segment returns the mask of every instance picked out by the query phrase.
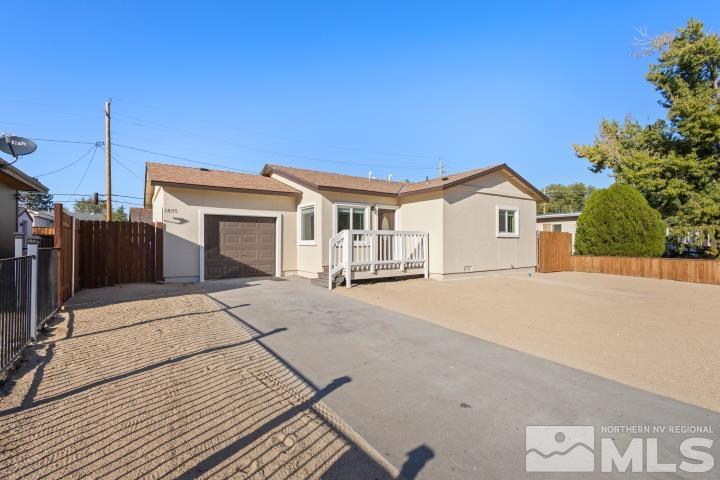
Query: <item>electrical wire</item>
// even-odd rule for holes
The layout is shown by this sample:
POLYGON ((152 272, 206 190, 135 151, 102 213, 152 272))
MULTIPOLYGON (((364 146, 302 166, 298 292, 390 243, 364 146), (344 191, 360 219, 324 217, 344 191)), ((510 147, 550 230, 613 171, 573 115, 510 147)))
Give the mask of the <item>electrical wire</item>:
POLYGON ((74 165, 80 161, 88 155, 89 155, 93 148, 94 147, 90 147, 82 156, 62 167, 56 170, 38 175, 35 177, 41 177, 53 174, 64 170, 74 165))
MULTIPOLYGON (((428 159, 438 159, 438 155, 400 153, 377 151, 352 147, 324 144, 320 144, 304 140, 250 129, 233 127, 234 130, 243 131, 254 134, 299 143, 310 144, 314 144, 323 148, 329 148, 348 151, 352 151, 377 155, 396 157, 421 158, 428 159)), ((139 126, 146 126, 163 129, 176 132, 180 134, 193 136, 200 139, 204 139, 216 143, 226 143, 232 146, 232 143, 225 142, 224 140, 202 135, 198 135, 197 133, 179 129, 156 122, 145 120, 141 118, 116 112, 112 115, 144 123, 144 125, 139 123, 125 122, 139 126)), ((276 152, 276 154, 291 156, 297 156, 297 155, 280 152, 276 152)), ((238 145, 244 148, 254 148, 254 147, 238 145)))
POLYGON ((35 141, 39 141, 59 143, 83 144, 92 145, 104 145, 104 142, 93 142, 81 141, 65 140, 57 139, 35 138, 31 138, 31 140, 35 141))
POLYGON ((142 178, 134 172, 122 162, 113 154, 111 154, 111 158, 114 160, 128 172, 133 176, 138 179, 142 181, 144 181, 144 179, 142 178))
POLYGON ((79 182, 75 188, 73 192, 73 193, 77 192, 77 191, 84 180, 88 172, 94 158, 99 147, 95 145, 95 149, 93 151, 92 155, 89 160, 86 168, 79 182))
POLYGON ((185 157, 178 156, 152 151, 145 149, 117 143, 113 142, 113 146, 124 148, 154 155, 163 156, 161 157, 171 158, 188 162, 202 165, 213 166, 223 168, 230 170, 254 174, 258 173, 256 172, 247 170, 243 170, 232 167, 225 165, 217 164, 195 160, 185 157))

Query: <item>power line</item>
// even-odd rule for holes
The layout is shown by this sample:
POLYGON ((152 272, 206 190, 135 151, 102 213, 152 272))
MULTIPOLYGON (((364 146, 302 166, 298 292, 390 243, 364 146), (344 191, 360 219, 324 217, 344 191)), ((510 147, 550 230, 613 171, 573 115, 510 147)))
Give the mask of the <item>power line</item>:
POLYGON ((83 110, 96 111, 96 109, 90 107, 78 106, 62 104, 56 104, 40 102, 28 101, 24 100, 8 99, 3 99, 3 101, 7 101, 17 103, 21 103, 33 105, 53 107, 54 108, 61 108, 77 110, 83 110))
MULTIPOLYGON (((142 178, 134 172, 116 157, 116 155, 112 154, 111 153, 111 158, 114 160, 128 172, 139 180, 144 181, 144 179, 142 178)), ((113 197, 116 195, 110 195, 113 197)))
MULTIPOLYGON (((353 147, 323 144, 281 135, 274 134, 250 129, 233 127, 233 129, 250 133, 298 143, 313 144, 325 148, 329 148, 348 151, 352 151, 377 155, 414 158, 437 159, 437 155, 416 154, 378 151, 353 147)), ((117 113, 114 115, 144 123, 145 125, 129 122, 124 122, 140 126, 147 126, 164 129, 176 132, 180 134, 191 135, 197 138, 218 143, 224 140, 207 136, 199 135, 197 133, 171 127, 163 124, 142 119, 142 118, 117 113)), ((256 149, 256 147, 233 144, 242 148, 256 149)), ((281 152, 274 152, 277 154, 291 156, 296 156, 298 155, 281 152)), ((224 142, 231 145, 234 143, 224 142)))
MULTIPOLYGON (((85 152, 82 156, 62 167, 56 170, 35 176, 37 177, 41 177, 53 174, 64 170, 74 165, 80 161, 88 155, 89 155, 93 148, 93 147, 90 147, 87 152, 85 152)), ((95 148, 97 148, 96 144, 95 148)))
POLYGON ((117 143, 113 143, 114 146, 128 149, 150 154, 184 161, 204 165, 213 166, 246 173, 256 174, 257 172, 247 170, 243 170, 235 168, 225 165, 217 164, 195 160, 186 157, 182 157, 148 150, 142 148, 125 145, 117 143))
POLYGON ((56 139, 36 138, 31 138, 31 140, 48 142, 61 143, 82 144, 93 145, 104 144, 104 142, 94 142, 80 141, 66 140, 56 139))
POLYGON ((98 147, 96 146, 89 160, 86 168, 79 182, 75 188, 73 192, 73 193, 77 192, 78 189, 84 180, 88 172, 96 153, 98 149, 98 147))

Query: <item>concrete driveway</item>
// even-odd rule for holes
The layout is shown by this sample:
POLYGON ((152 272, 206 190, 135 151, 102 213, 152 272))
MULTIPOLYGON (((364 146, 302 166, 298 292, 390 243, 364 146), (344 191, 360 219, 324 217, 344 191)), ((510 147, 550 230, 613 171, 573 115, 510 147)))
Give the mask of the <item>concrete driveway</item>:
MULTIPOLYGON (((529 474, 525 472, 526 432, 527 425, 594 425, 596 447, 600 445, 600 437, 614 437, 622 453, 633 436, 657 437, 659 462, 680 463, 679 444, 689 436, 706 437, 714 441, 710 451, 719 463, 720 452, 717 434, 720 430, 720 414, 592 375, 407 316, 328 292, 303 280, 210 281, 205 286, 211 296, 236 317, 260 332, 286 327, 286 332, 258 340, 281 356, 309 381, 321 386, 340 376, 348 376, 351 381, 326 396, 324 401, 409 478, 442 479, 481 478, 568 478, 567 474, 529 474), (648 426, 704 426, 713 433, 693 434, 605 434, 602 428, 629 425, 648 426)), ((632 478, 718 478, 717 466, 708 473, 634 474, 632 478)), ((602 478, 627 478, 625 474, 602 474, 602 478)), ((596 448, 595 464, 600 469, 600 448, 596 448)))

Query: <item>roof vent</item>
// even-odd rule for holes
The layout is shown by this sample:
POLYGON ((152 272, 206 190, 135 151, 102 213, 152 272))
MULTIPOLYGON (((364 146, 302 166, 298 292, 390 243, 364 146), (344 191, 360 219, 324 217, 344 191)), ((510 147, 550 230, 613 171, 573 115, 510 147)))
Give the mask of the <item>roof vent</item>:
POLYGON ((444 178, 443 176, 441 180, 444 181, 446 181, 450 178, 446 176, 444 178))
POLYGON ((209 169, 204 167, 200 167, 201 172, 202 171, 206 171, 206 172, 210 171, 209 169))

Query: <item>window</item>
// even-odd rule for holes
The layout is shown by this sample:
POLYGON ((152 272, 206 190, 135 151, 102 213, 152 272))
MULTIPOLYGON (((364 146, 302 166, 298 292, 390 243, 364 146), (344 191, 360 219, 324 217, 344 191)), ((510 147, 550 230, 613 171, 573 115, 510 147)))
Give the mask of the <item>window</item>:
POLYGON ((518 227, 518 221, 519 213, 517 208, 507 207, 498 207, 497 210, 498 216, 497 220, 498 232, 498 236, 513 237, 519 236, 518 227))
POLYGON ((562 232, 562 224, 553 224, 552 227, 552 231, 555 232, 562 232))
POLYGON ((298 243, 302 245, 315 245, 315 203, 311 204, 301 205, 298 208, 298 243))
POLYGON ((347 229, 362 230, 367 228, 368 222, 368 207, 360 205, 342 205, 338 204, 336 207, 336 233, 347 229))

